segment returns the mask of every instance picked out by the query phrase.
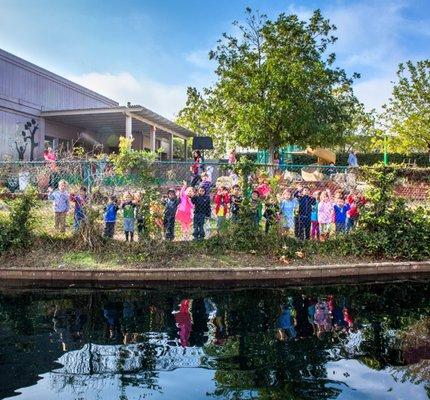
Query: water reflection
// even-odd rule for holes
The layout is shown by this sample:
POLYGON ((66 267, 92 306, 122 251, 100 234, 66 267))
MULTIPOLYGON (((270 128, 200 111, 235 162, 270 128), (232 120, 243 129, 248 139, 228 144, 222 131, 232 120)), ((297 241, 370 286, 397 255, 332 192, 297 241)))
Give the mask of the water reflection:
POLYGON ((197 399, 204 398, 241 399, 412 398, 426 398, 429 392, 430 318, 429 283, 403 283, 396 284, 326 287, 295 289, 261 289, 213 291, 191 290, 52 291, 0 292, 0 397, 58 399, 139 399, 149 396, 153 398, 197 399))

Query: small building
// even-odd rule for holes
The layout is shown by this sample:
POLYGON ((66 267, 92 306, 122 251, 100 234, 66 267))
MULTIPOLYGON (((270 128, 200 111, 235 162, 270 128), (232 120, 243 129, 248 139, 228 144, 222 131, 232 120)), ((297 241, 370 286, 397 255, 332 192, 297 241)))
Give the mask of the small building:
MULTIPOLYGON (((37 123, 39 128, 36 132, 36 142, 40 144, 35 149, 35 159, 42 159, 45 146, 49 145, 56 150, 69 150, 76 145, 89 149, 95 148, 106 153, 117 151, 119 136, 134 137, 133 148, 159 151, 162 159, 173 160, 173 137, 183 139, 186 155, 186 142, 194 133, 140 105, 119 106, 119 103, 0 49, 0 160, 9 159, 18 160, 18 149, 23 143, 23 132, 25 124, 33 120, 37 123)), ((28 160, 29 154, 27 149, 24 159, 28 160)))

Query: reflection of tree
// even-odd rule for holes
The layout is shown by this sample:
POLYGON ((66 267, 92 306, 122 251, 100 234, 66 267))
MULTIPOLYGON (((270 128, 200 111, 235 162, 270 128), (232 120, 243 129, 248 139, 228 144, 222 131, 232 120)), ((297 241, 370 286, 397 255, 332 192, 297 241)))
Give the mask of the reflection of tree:
MULTIPOLYGON (((343 358, 357 357, 369 367, 377 369, 401 365, 405 361, 399 349, 398 333, 414 326, 422 315, 430 314, 429 284, 402 283, 396 284, 325 287, 297 289, 256 289, 205 293, 201 290, 197 291, 96 291, 52 292, 47 291, 0 294, 0 317, 2 321, 2 331, 11 336, 0 344, 1 353, 24 360, 24 351, 15 351, 22 343, 21 339, 44 333, 43 340, 51 340, 58 352, 53 354, 45 370, 35 370, 34 383, 38 375, 51 368, 61 349, 58 334, 53 329, 53 310, 58 309, 66 322, 62 327, 72 332, 79 330, 79 335, 71 336, 67 351, 58 360, 64 365, 50 374, 51 387, 59 393, 64 390, 69 390, 82 397, 86 387, 102 389, 108 380, 115 379, 124 400, 127 396, 127 388, 135 386, 150 391, 161 391, 158 381, 160 371, 192 367, 215 369, 216 388, 212 395, 220 398, 237 399, 257 397, 263 399, 283 399, 332 398, 337 396, 339 391, 327 375, 325 363, 343 358), (339 332, 318 339, 314 337, 283 342, 277 341, 274 334, 281 304, 291 301, 297 306, 298 299, 308 296, 324 298, 331 293, 335 299, 346 298, 345 302, 355 313, 359 331, 355 333, 339 332), (189 342, 196 346, 181 348, 174 310, 183 298, 193 299, 189 314, 193 324, 189 342), (208 313, 203 298, 210 297, 217 306, 211 318, 215 327, 222 330, 221 340, 206 341, 208 313), (106 320, 102 310, 109 304, 115 309, 118 320, 116 324, 117 335, 111 338, 106 333, 106 320), (80 315, 87 315, 86 322, 78 330, 76 322, 80 315), (355 334, 356 342, 351 350, 349 342, 355 334)), ((25 355, 34 357, 35 369, 39 364, 40 353, 27 346, 25 355)), ((414 379, 410 374, 403 379, 414 379)))

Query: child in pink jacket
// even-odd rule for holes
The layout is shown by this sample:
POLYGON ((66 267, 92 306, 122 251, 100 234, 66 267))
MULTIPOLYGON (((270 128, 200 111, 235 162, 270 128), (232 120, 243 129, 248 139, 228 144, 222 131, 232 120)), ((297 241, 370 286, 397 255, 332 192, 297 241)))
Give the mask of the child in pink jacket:
POLYGON ((180 202, 177 209, 176 214, 176 220, 180 223, 184 241, 185 240, 189 240, 190 236, 190 231, 192 219, 192 212, 194 207, 191 201, 191 197, 192 197, 194 190, 192 187, 187 187, 185 180, 179 194, 180 202))

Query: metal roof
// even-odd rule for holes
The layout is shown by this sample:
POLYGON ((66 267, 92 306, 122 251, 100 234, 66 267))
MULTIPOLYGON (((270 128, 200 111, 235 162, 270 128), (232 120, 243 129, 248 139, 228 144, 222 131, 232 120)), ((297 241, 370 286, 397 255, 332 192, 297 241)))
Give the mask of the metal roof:
POLYGON ((134 105, 129 107, 122 106, 101 108, 66 110, 44 111, 40 115, 46 119, 90 130, 99 133, 116 133, 125 131, 125 125, 126 115, 131 115, 133 118, 133 131, 141 131, 148 133, 151 126, 155 126, 158 132, 170 133, 185 138, 194 137, 195 133, 140 105, 134 105))

